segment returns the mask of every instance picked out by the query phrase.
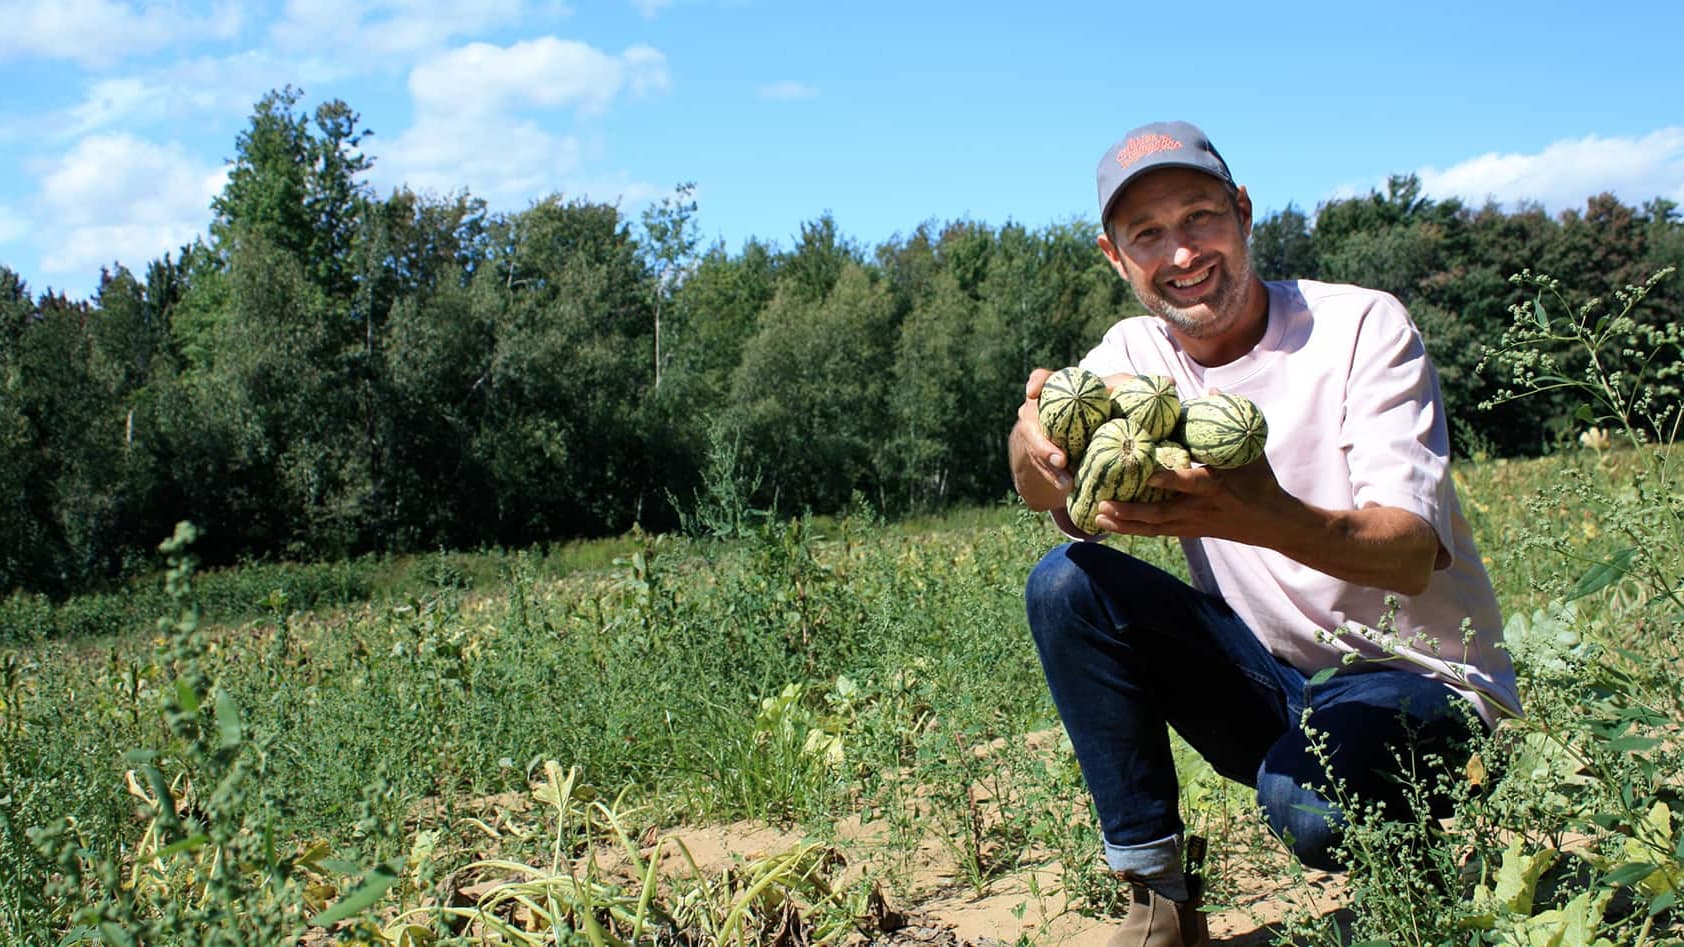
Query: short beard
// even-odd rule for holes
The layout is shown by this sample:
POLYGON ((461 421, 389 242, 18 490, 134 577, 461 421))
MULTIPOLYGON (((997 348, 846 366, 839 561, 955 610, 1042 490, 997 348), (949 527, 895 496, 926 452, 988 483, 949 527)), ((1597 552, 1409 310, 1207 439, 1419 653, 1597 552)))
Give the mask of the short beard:
POLYGON ((1189 338, 1201 339, 1218 335, 1234 324, 1241 315, 1240 308, 1253 280, 1253 270, 1247 254, 1233 271, 1229 271, 1225 260, 1220 275, 1223 279, 1222 287, 1216 296, 1200 304, 1210 310, 1214 318, 1200 319, 1188 310, 1173 306, 1168 300, 1154 292, 1145 292, 1132 280, 1128 281, 1136 299, 1151 313, 1161 318, 1189 338))

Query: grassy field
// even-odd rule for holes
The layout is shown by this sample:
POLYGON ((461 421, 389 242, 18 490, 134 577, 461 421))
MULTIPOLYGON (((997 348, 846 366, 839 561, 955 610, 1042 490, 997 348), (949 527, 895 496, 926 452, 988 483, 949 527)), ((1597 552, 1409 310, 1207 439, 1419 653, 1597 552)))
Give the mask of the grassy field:
MULTIPOLYGON (((186 534, 166 546, 177 562, 153 617, 84 602, 98 634, 50 624, 51 637, 27 630, 41 603, 13 599, 0 679, 0 938, 9 943, 275 943, 335 939, 374 943, 737 943, 887 941, 884 904, 916 907, 919 852, 941 851, 953 885, 980 894, 999 878, 1057 862, 1067 909, 1101 917, 1121 908, 1100 869, 1084 791, 1047 698, 1021 609, 1027 569, 1059 538, 1044 519, 1004 505, 903 526, 857 519, 774 523, 733 542, 644 536, 568 549, 190 575, 186 534), (681 828, 743 822, 792 828, 803 841, 717 870, 686 854, 681 828), (876 836, 868 861, 847 846, 845 825, 870 823, 876 836), (208 589, 223 619, 202 621, 189 606, 208 589)), ((1676 497, 1655 491, 1656 454, 1583 450, 1540 461, 1464 464, 1455 474, 1502 599, 1530 713, 1482 750, 1453 824, 1413 827, 1429 844, 1399 845, 1390 826, 1359 828, 1343 927, 1312 911, 1279 919, 1274 936, 1292 943, 1677 944, 1672 901, 1684 879, 1684 836, 1671 821, 1681 777, 1678 605, 1679 548, 1653 537, 1677 526, 1676 497), (1431 867, 1464 879, 1446 888, 1426 883, 1431 867)), ((1186 758, 1183 801, 1194 827, 1220 838, 1216 898, 1238 903, 1259 873, 1279 881, 1278 853, 1256 831, 1247 795, 1186 758)), ((1179 572, 1179 548, 1160 540, 1132 540, 1131 551, 1179 572)))

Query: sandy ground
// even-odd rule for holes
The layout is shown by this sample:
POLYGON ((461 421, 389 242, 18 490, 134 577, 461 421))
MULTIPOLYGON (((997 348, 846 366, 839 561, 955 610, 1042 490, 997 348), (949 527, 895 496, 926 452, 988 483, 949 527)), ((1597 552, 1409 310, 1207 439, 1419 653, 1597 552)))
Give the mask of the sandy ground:
MULTIPOLYGON (((889 907, 901 917, 898 929, 859 938, 858 943, 993 947, 1026 942, 1047 947, 1104 947, 1118 920, 1086 917, 1068 909, 1060 889, 1061 869, 1056 862, 996 878, 979 898, 960 878, 939 842, 930 841, 920 848, 903 894, 891 896, 889 907)), ((1272 926, 1290 910, 1310 912, 1338 922, 1343 891, 1336 876, 1315 872, 1293 883, 1290 894, 1275 890, 1282 882, 1257 870, 1233 871, 1226 880, 1231 907, 1208 914, 1214 944, 1257 947, 1274 942, 1272 926)), ((672 834, 682 840, 699 865, 718 868, 788 850, 802 843, 802 836, 751 823, 681 830, 672 834)), ((838 826, 839 845, 865 859, 881 841, 882 827, 848 822, 838 826)))
MULTIPOLYGON (((999 875, 979 895, 959 872, 946 845, 933 835, 909 852, 904 834, 895 837, 886 823, 863 823, 853 816, 834 826, 824 839, 841 865, 830 878, 839 889, 870 874, 881 896, 874 905, 878 918, 841 943, 860 945, 932 944, 938 947, 1103 947, 1121 919, 1087 917, 1069 908, 1062 891, 1062 868, 1051 861, 999 875)), ((1291 868, 1284 852, 1257 824, 1240 823, 1228 827, 1234 838, 1211 838, 1206 870, 1215 890, 1208 918, 1214 944, 1257 947, 1276 943, 1281 919, 1313 917, 1346 928, 1345 893, 1339 876, 1291 868)), ((734 824, 647 830, 640 842, 642 859, 657 857, 663 877, 715 876, 815 842, 812 836, 751 821, 734 824)), ((475 800, 456 810, 484 858, 501 858, 511 837, 540 840, 553 830, 549 806, 535 803, 532 794, 515 791, 475 800)), ((450 903, 465 906, 480 902, 496 885, 481 874, 466 871, 445 881, 450 903)), ((608 845, 593 853, 575 853, 611 874, 624 872, 624 855, 608 845)), ((782 947, 802 947, 808 940, 798 935, 775 942, 782 947)), ((431 817, 417 812, 418 821, 439 827, 436 808, 431 817)), ((630 886, 638 884, 627 872, 623 877, 630 886)))

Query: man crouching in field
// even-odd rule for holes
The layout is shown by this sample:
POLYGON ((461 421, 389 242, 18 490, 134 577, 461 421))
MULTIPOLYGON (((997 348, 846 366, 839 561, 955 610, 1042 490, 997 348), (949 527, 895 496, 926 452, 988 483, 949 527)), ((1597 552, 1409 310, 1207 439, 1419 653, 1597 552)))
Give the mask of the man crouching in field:
MULTIPOLYGON (((1150 482, 1176 494, 1164 503, 1104 503, 1097 521, 1104 532, 1181 538, 1193 585, 1097 541, 1066 543, 1047 554, 1028 579, 1026 611, 1052 697, 1069 734, 1099 817, 1106 861, 1132 888, 1131 907, 1113 946, 1194 947, 1210 940, 1182 865, 1182 825, 1168 726, 1227 777, 1254 787, 1269 825, 1306 865, 1336 869, 1345 803, 1382 804, 1391 815, 1410 815, 1399 769, 1460 764, 1471 718, 1490 723, 1519 709, 1511 663, 1499 647, 1502 618, 1448 473, 1448 430, 1436 377, 1415 325, 1395 297, 1363 288, 1306 281, 1262 282, 1249 266, 1252 203, 1201 130, 1177 121, 1143 126, 1106 151, 1097 169, 1102 251, 1152 315, 1118 322, 1080 364, 1113 384, 1124 374, 1169 375, 1184 400, 1216 390, 1248 397, 1261 408, 1271 430, 1264 457, 1243 467, 1159 471, 1150 482), (1311 741, 1324 742, 1329 759, 1319 759, 1311 741)), ((1039 427, 1036 402, 1048 370, 1035 371, 1009 442, 1015 488, 1032 509, 1051 511, 1068 535, 1088 541, 1064 512, 1073 467, 1039 427)))

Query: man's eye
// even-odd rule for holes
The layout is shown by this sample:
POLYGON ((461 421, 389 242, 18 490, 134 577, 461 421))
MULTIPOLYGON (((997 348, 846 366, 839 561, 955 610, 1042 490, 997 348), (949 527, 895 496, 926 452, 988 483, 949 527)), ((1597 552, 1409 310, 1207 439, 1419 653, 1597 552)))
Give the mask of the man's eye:
POLYGON ((1134 237, 1135 242, 1140 242, 1156 238, 1161 231, 1157 228, 1148 228, 1137 232, 1134 237))

